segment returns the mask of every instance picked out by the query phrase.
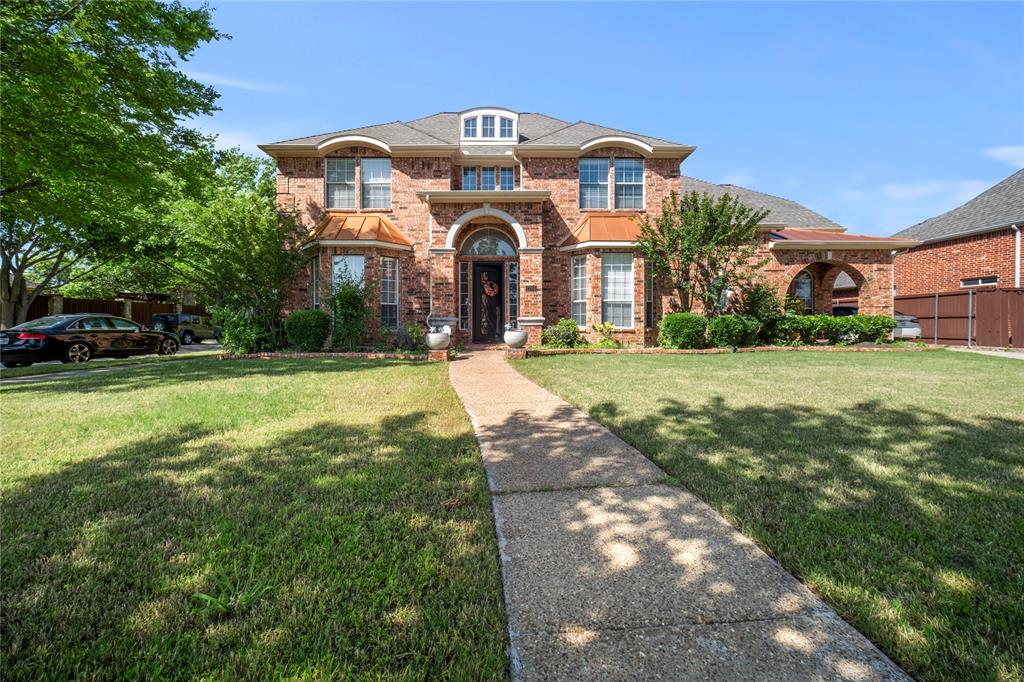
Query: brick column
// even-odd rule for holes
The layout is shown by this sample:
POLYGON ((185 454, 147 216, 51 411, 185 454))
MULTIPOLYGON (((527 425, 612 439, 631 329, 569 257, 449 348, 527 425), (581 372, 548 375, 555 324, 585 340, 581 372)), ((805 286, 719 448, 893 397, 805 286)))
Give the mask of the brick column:
POLYGON ((520 304, 519 326, 528 333, 528 345, 538 345, 541 341, 541 331, 545 321, 543 315, 543 247, 538 247, 519 248, 520 296, 520 304))
POLYGON ((440 326, 448 325, 456 329, 458 322, 458 297, 455 261, 456 250, 452 248, 429 248, 430 281, 430 314, 427 324, 440 326))

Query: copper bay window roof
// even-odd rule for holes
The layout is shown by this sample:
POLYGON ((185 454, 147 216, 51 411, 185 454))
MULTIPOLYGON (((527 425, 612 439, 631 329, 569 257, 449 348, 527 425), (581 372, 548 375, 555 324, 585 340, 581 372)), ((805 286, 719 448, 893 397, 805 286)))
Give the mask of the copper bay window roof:
POLYGON ((568 250, 598 246, 605 246, 609 247, 633 245, 640 236, 640 225, 635 213, 594 212, 585 214, 570 234, 559 246, 560 250, 568 250))
POLYGON ((311 242, 329 246, 376 246, 406 250, 412 250, 414 244, 384 216, 375 214, 348 213, 344 214, 329 213, 315 230, 311 242))

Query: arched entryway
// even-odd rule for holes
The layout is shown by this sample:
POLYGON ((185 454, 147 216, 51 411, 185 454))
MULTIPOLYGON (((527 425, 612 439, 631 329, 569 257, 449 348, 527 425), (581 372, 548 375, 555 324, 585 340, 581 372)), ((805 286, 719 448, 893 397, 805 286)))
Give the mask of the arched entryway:
POLYGON ((809 264, 793 274, 786 291, 787 296, 802 302, 804 314, 854 314, 862 308, 865 278, 858 270, 849 264, 835 261, 823 261, 809 264))
POLYGON ((453 242, 457 250, 455 259, 458 287, 458 328, 465 339, 473 343, 500 343, 506 324, 516 325, 519 314, 519 257, 515 234, 509 225, 495 221, 492 216, 482 216, 463 226, 453 242))

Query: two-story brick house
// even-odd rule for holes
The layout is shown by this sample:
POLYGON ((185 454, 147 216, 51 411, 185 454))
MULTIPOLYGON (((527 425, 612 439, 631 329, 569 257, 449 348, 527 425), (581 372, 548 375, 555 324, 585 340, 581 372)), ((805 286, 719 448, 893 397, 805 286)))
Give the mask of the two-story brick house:
POLYGON ((318 306, 327 300, 333 280, 343 273, 364 278, 381 306, 370 327, 371 338, 378 338, 381 328, 427 323, 451 325, 458 343, 498 342, 506 322, 527 330, 532 344, 539 342, 541 326, 571 316, 585 331, 600 321, 613 322, 620 340, 634 344, 653 343, 657 321, 671 306, 671 293, 651 277, 634 245, 639 232, 636 216, 657 211, 668 194, 692 190, 738 195, 746 203, 771 209, 761 234, 765 279, 785 292, 804 297, 809 311, 830 310, 832 283, 844 271, 856 282, 862 313, 892 313, 892 251, 918 242, 851 235, 827 219, 791 201, 735 187, 706 183, 680 175, 680 166, 695 147, 584 122, 571 123, 544 115, 484 107, 260 145, 278 161, 278 208, 295 215, 303 229, 311 264, 292 292, 290 308, 318 306))

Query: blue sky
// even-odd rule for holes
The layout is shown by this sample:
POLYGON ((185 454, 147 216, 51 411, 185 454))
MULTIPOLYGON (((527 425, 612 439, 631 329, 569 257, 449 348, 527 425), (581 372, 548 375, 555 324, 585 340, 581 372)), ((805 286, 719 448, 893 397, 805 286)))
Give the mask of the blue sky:
POLYGON ((698 146, 681 168, 685 174, 715 182, 729 182, 798 200, 857 232, 886 235, 956 206, 1024 166, 1024 3, 962 4, 885 3, 553 4, 395 4, 214 2, 214 23, 234 38, 203 47, 183 68, 222 92, 217 115, 197 121, 198 128, 220 135, 220 144, 258 153, 257 143, 486 105, 541 112, 571 121, 585 120, 698 146))

